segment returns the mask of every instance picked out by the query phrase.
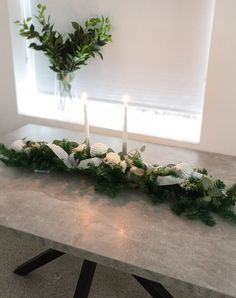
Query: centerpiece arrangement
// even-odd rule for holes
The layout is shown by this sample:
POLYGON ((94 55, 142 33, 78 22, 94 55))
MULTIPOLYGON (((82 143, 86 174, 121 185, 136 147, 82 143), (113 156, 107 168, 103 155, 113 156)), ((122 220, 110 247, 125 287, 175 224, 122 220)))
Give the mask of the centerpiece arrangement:
MULTIPOLYGON (((236 201, 236 184, 226 189, 224 182, 209 176, 206 169, 194 169, 186 163, 173 164, 165 166, 145 162, 140 155, 144 147, 139 150, 127 151, 128 132, 127 127, 128 97, 124 96, 124 124, 122 142, 122 152, 117 153, 102 143, 90 144, 87 111, 87 94, 83 93, 84 105, 85 142, 81 143, 65 140, 56 140, 52 143, 31 141, 26 139, 16 141, 9 147, 0 143, 0 160, 9 166, 25 167, 33 170, 47 172, 59 171, 72 172, 76 174, 83 174, 93 177, 96 190, 107 194, 113 197, 121 190, 127 190, 135 188, 148 195, 153 203, 168 203, 172 211, 178 215, 183 215, 190 219, 199 219, 207 225, 211 226, 215 225, 214 213, 219 215, 236 224, 236 214, 234 208, 236 201)), ((27 39, 33 39, 37 42, 30 43, 29 47, 42 52, 49 58, 49 66, 57 75, 61 97, 72 97, 71 90, 74 72, 84 65, 89 58, 98 54, 102 59, 101 48, 112 40, 109 33, 111 26, 108 18, 93 18, 86 21, 83 28, 78 22, 71 22, 75 32, 64 35, 56 31, 50 21, 50 15, 46 20, 45 15, 46 5, 37 4, 38 12, 36 19, 41 27, 41 32, 37 31, 29 18, 25 19, 23 23, 15 22, 21 27, 20 34, 27 39)))
POLYGON ((58 92, 62 103, 67 97, 72 99, 72 83, 74 79, 76 71, 86 64, 87 60, 91 57, 99 56, 103 59, 101 48, 111 41, 112 37, 110 33, 111 27, 109 17, 93 18, 86 20, 84 26, 77 22, 71 22, 74 32, 63 34, 54 29, 54 25, 51 21, 50 16, 45 17, 46 6, 38 3, 37 8, 38 13, 35 17, 37 24, 38 31, 32 21, 31 17, 24 19, 22 23, 19 21, 14 22, 20 27, 19 34, 23 37, 29 40, 34 40, 29 45, 29 47, 37 51, 41 51, 48 57, 50 69, 56 73, 56 78, 58 85, 58 92))
POLYGON ((215 224, 215 220, 212 215, 213 212, 236 224, 236 214, 233 208, 236 202, 236 184, 227 189, 223 181, 210 177, 205 169, 193 169, 186 163, 165 166, 149 164, 142 160, 141 152, 145 149, 135 150, 125 154, 123 152, 117 153, 110 149, 104 144, 98 143, 91 145, 63 140, 56 140, 50 144, 46 142, 35 142, 23 139, 15 141, 10 147, 0 144, 0 160, 9 166, 26 167, 35 170, 59 171, 72 172, 76 174, 84 174, 93 177, 96 190, 107 194, 110 196, 115 197, 118 191, 131 189, 135 188, 148 195, 153 203, 168 203, 172 211, 178 215, 183 215, 190 219, 199 219, 207 225, 211 226, 215 224))

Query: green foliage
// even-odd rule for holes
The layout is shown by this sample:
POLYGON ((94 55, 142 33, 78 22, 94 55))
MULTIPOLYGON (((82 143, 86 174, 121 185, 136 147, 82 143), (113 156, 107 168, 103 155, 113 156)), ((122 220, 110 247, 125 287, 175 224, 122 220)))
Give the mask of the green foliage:
MULTIPOLYGON (((29 40, 33 39, 34 41, 29 44, 29 47, 35 50, 44 52, 43 53, 48 57, 50 65, 49 67, 55 72, 59 74, 58 79, 65 77, 65 74, 73 72, 81 68, 82 65, 86 65, 86 61, 91 57, 99 56, 103 59, 101 48, 111 41, 112 39, 110 32, 111 26, 109 18, 105 17, 87 19, 83 27, 79 22, 72 22, 73 33, 63 34, 54 29, 54 25, 50 20, 50 15, 46 18, 45 14, 46 6, 38 3, 37 7, 38 15, 34 16, 41 30, 37 31, 31 17, 24 19, 22 23, 19 20, 14 23, 20 27, 19 34, 23 37, 29 40)), ((68 81, 63 81, 66 87, 70 89, 71 85, 68 81)))
MULTIPOLYGON (((94 178, 95 185, 95 189, 112 197, 115 197, 119 191, 134 187, 146 194, 154 204, 167 203, 175 214, 184 216, 191 220, 200 220, 205 224, 209 226, 215 225, 214 213, 236 224, 236 214, 233 209, 236 202, 236 184, 226 189, 224 182, 218 179, 215 180, 208 176, 204 175, 200 178, 194 178, 194 176, 184 180, 181 184, 173 185, 161 186, 156 182, 157 176, 166 176, 170 175, 177 176, 173 166, 170 165, 166 167, 155 166, 150 170, 142 160, 140 151, 134 151, 126 155, 119 153, 121 161, 126 163, 127 167, 123 168, 121 163, 113 163, 107 159, 106 155, 102 156, 100 165, 90 164, 87 169, 74 168, 70 169, 55 155, 45 142, 34 142, 24 140, 25 144, 22 150, 16 151, 8 148, 4 145, 0 143, 0 160, 9 166, 26 167, 33 169, 55 171, 57 170, 70 171, 76 174, 83 173, 94 178), (130 170, 133 168, 135 171, 130 170)), ((53 143, 59 146, 70 155, 72 154, 76 160, 81 160, 90 158, 90 147, 84 144, 69 141, 65 140, 54 140, 53 143)), ((110 148, 109 152, 113 152, 110 148)))
POLYGON ((227 209, 220 209, 218 212, 220 216, 226 219, 231 222, 231 223, 236 224, 236 216, 235 212, 231 209, 229 208, 225 208, 227 209))
POLYGON ((227 191, 227 195, 230 197, 236 202, 236 183, 232 185, 227 191))
POLYGON ((61 140, 54 140, 53 143, 54 144, 59 146, 70 155, 72 152, 73 148, 77 147, 79 144, 76 142, 72 142, 65 139, 61 140))
POLYGON ((123 190, 123 189, 127 188, 127 179, 125 174, 121 171, 119 167, 113 167, 113 168, 108 165, 104 163, 102 163, 99 167, 95 167, 91 165, 89 172, 94 178, 95 180, 95 190, 99 192, 105 193, 111 197, 115 197, 119 191, 123 190))
POLYGON ((203 168, 203 169, 196 168, 198 169, 195 169, 195 171, 204 175, 208 175, 208 173, 207 169, 203 168))
POLYGON ((28 167, 34 170, 52 171, 55 170, 65 170, 67 169, 62 161, 56 157, 49 147, 43 144, 39 147, 33 147, 32 142, 26 145, 26 149, 23 151, 15 152, 17 151, 8 148, 2 144, 0 144, 0 160, 4 162, 7 166, 24 167, 28 167), (31 146, 30 150, 27 150, 27 146, 31 146))
POLYGON ((86 149, 80 152, 76 152, 74 155, 77 160, 82 160, 90 158, 90 147, 88 146, 87 145, 86 149))
POLYGON ((18 152, 14 151, 16 150, 8 149, 4 144, 0 144, 0 160, 9 166, 15 166, 19 167, 24 166, 28 166, 27 157, 27 156, 26 152, 22 151, 18 152))

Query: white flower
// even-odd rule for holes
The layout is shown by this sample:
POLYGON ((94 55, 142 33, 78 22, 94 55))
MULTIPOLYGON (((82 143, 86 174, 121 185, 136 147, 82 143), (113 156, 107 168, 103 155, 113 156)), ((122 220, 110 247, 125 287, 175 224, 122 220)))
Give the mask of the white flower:
POLYGON ((105 160, 108 163, 112 165, 117 165, 119 164, 121 160, 119 155, 118 154, 113 152, 108 152, 110 153, 107 153, 105 160))
POLYGON ((124 174, 127 168, 127 164, 125 160, 122 160, 120 163, 121 169, 122 167, 122 171, 124 174))
POLYGON ((91 157, 101 156, 107 153, 108 148, 105 144, 101 143, 96 143, 92 145, 90 149, 90 153, 91 157))
POLYGON ((84 151, 87 145, 85 144, 80 144, 80 145, 74 148, 73 151, 74 152, 80 152, 84 151))

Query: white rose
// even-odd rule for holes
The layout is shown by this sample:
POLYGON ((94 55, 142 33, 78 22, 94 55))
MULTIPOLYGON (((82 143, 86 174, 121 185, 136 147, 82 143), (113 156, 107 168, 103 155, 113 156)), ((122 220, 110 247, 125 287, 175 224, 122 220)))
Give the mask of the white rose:
POLYGON ((75 152, 80 152, 84 151, 87 145, 85 144, 81 144, 72 150, 75 152))
POLYGON ((109 152, 106 156, 106 159, 104 159, 108 162, 106 163, 118 165, 119 164, 121 160, 119 155, 118 154, 113 152, 109 152))

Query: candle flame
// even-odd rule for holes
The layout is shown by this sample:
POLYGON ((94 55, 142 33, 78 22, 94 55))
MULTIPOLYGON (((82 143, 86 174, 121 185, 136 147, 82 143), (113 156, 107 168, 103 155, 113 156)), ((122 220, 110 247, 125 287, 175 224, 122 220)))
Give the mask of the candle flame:
POLYGON ((85 104, 87 101, 87 93, 85 92, 83 92, 81 96, 82 98, 83 103, 85 104))
POLYGON ((126 107, 128 105, 129 97, 130 96, 127 95, 123 96, 123 100, 126 107))

